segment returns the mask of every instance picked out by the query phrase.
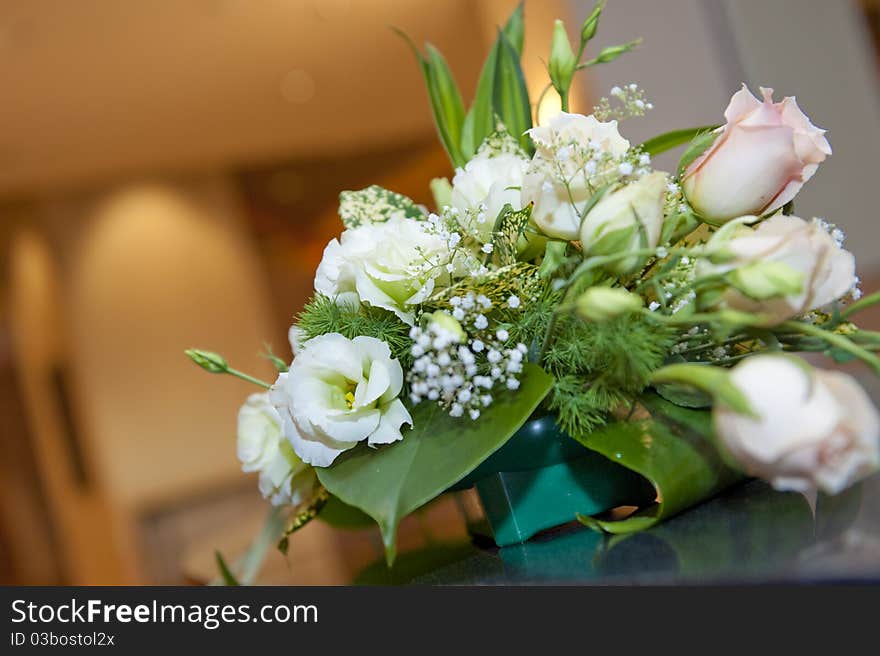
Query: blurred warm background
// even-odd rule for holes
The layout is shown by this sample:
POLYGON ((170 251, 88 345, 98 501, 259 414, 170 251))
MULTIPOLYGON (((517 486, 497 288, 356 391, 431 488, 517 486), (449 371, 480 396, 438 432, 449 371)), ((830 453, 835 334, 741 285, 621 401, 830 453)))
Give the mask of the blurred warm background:
MULTIPOLYGON (((428 180, 452 173, 434 133, 421 76, 410 52, 388 26, 399 26, 419 44, 429 39, 445 54, 468 100, 496 28, 516 5, 515 0, 77 0, 0 0, 0 419, 0 583, 202 583, 212 577, 215 546, 234 558, 260 528, 266 508, 252 478, 241 475, 234 453, 235 414, 249 387, 236 379, 208 376, 183 357, 183 348, 197 346, 221 352, 237 367, 269 379, 273 368, 257 355, 265 342, 287 359, 286 328, 311 291, 313 273, 326 241, 340 230, 335 211, 337 192, 377 183, 429 203, 428 180)), ((645 37, 643 48, 579 81, 572 110, 585 111, 615 83, 638 81, 657 108, 621 130, 634 142, 669 129, 716 122, 740 81, 770 86, 798 100, 817 124, 827 128, 835 153, 801 195, 797 205, 845 226, 859 261, 866 292, 880 287, 880 215, 877 204, 880 109, 878 90, 880 3, 875 0, 611 0, 599 30, 600 46, 645 37)), ((372 531, 337 531, 315 522, 292 540, 290 564, 273 554, 261 581, 343 584, 382 553, 372 531)), ((526 3, 525 71, 534 98, 542 87, 553 17, 565 18, 572 34, 592 7, 592 0, 532 0, 526 3)), ((449 499, 410 519, 403 531, 404 547, 463 537, 460 511, 449 499)), ((865 319, 880 329, 880 315, 865 319)))

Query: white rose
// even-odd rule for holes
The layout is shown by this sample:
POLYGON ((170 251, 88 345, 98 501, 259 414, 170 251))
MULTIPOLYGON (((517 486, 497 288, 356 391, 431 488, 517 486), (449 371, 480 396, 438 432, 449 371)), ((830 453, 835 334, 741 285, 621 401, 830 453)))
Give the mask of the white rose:
POLYGON ((309 494, 316 487, 316 477, 313 469, 297 457, 289 443, 283 436, 281 418, 270 402, 268 393, 251 394, 240 409, 238 415, 237 455, 244 472, 259 472, 259 489, 264 498, 269 499, 273 505, 298 505, 307 499, 309 494))
POLYGON ((484 243, 491 241, 491 235, 494 224, 503 207, 509 203, 514 210, 522 209, 521 190, 524 175, 530 161, 514 154, 504 153, 495 156, 479 155, 470 160, 463 168, 458 168, 452 182, 451 205, 459 210, 469 223, 468 228, 471 234, 484 243), (480 211, 481 205, 486 207, 480 211))
POLYGON ((557 238, 573 240, 577 239, 581 223, 580 216, 585 203, 590 199, 594 191, 588 183, 582 170, 583 163, 569 153, 589 147, 597 152, 618 158, 627 153, 630 143, 618 133, 617 121, 601 122, 591 115, 586 116, 561 112, 546 125, 528 130, 536 146, 536 155, 523 183, 522 206, 534 201, 532 219, 546 235, 557 238), (548 166, 557 172, 555 176, 547 176, 548 166), (560 176, 567 181, 567 185, 558 180, 560 176), (569 156, 561 157, 560 152, 565 152, 569 156))
POLYGON ((411 326, 414 320, 414 306, 428 298, 438 282, 449 278, 444 267, 450 258, 448 246, 439 236, 428 231, 425 223, 414 219, 398 217, 385 222, 364 225, 344 231, 339 240, 333 239, 326 247, 315 277, 315 290, 340 302, 362 302, 391 311, 411 326))
POLYGON ((403 373, 399 362, 392 358, 388 345, 375 338, 364 336, 348 339, 337 332, 316 337, 306 342, 286 373, 281 373, 270 391, 270 399, 282 418, 284 434, 297 454, 304 462, 321 467, 327 467, 342 453, 364 440, 371 446, 390 443, 402 439, 401 427, 404 423, 412 425, 412 417, 398 397, 403 385, 403 373))
POLYGON ((779 323, 809 310, 822 307, 846 294, 851 288, 855 279, 855 260, 853 255, 838 245, 816 221, 809 222, 795 216, 777 215, 761 223, 754 229, 742 225, 732 237, 722 236, 720 243, 709 242, 709 249, 721 250, 732 259, 718 266, 702 259, 698 264, 697 274, 701 276, 728 272, 753 265, 774 262, 784 263, 802 275, 801 292, 772 298, 752 298, 737 289, 730 289, 723 294, 721 301, 728 307, 739 310, 767 314, 769 324, 779 323))
MULTIPOLYGON (((579 229, 584 255, 607 255, 643 248, 655 248, 658 244, 663 226, 667 179, 667 173, 657 171, 604 196, 588 213, 579 229), (620 235, 624 240, 622 245, 614 236, 620 235)), ((630 258, 611 264, 610 269, 619 274, 627 273, 638 265, 642 258, 630 258)))
POLYGON ((843 373, 810 369, 808 365, 784 356, 758 355, 747 359, 731 370, 731 380, 747 398, 757 418, 740 415, 724 405, 715 406, 714 417, 716 432, 721 442, 748 474, 766 479, 777 489, 806 492, 818 489, 830 494, 836 494, 880 467, 880 416, 865 393, 853 378, 843 373))

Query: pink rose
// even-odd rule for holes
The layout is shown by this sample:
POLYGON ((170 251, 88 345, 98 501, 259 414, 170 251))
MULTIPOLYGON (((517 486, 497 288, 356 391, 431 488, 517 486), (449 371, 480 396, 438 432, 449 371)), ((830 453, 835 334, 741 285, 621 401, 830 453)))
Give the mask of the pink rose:
POLYGON ((794 97, 786 97, 780 104, 772 101, 772 89, 762 88, 763 102, 757 100, 744 84, 742 89, 733 95, 724 115, 728 123, 719 130, 720 135, 708 149, 689 166, 683 178, 683 189, 693 208, 709 223, 719 224, 744 215, 764 215, 780 208, 792 199, 831 151, 823 130, 814 126, 798 106, 794 97))

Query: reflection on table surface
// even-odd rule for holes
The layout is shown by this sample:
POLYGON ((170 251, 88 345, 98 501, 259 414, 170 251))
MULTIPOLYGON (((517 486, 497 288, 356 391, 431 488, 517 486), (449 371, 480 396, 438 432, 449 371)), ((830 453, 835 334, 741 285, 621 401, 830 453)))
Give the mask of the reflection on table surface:
POLYGON ((357 574, 354 583, 497 584, 558 583, 608 584, 730 583, 818 581, 880 581, 880 476, 875 476, 835 497, 819 496, 814 505, 802 494, 778 492, 762 481, 749 481, 648 531, 629 535, 605 536, 574 523, 536 537, 525 544, 500 549, 480 540, 436 544, 400 555, 394 568, 390 570, 379 560, 357 574))

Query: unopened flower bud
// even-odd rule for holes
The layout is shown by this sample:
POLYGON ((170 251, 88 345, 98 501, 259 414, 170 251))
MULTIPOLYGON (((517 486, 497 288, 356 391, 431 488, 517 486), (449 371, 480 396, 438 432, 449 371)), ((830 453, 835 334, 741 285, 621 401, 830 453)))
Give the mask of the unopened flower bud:
POLYGON ((437 311, 426 316, 429 324, 433 324, 438 328, 451 336, 459 342, 466 340, 466 334, 458 320, 448 313, 441 311, 437 311))
POLYGON ((220 355, 216 353, 199 349, 188 349, 184 352, 193 362, 207 371, 214 373, 225 373, 228 369, 228 365, 225 359, 220 355))
POLYGON ((637 295, 620 288, 592 287, 585 291, 576 301, 577 313, 586 320, 596 322, 604 322, 621 316, 639 311, 643 306, 643 300, 637 295))
POLYGON ((549 75, 555 89, 563 95, 568 92, 577 63, 576 57, 571 47, 564 23, 560 20, 556 20, 552 40, 550 58, 548 64, 549 75))

